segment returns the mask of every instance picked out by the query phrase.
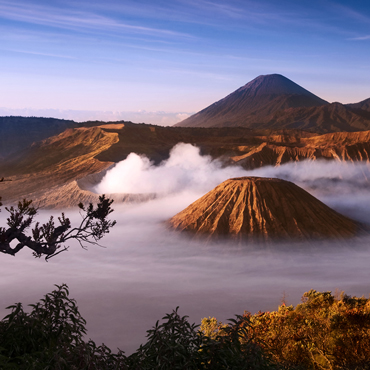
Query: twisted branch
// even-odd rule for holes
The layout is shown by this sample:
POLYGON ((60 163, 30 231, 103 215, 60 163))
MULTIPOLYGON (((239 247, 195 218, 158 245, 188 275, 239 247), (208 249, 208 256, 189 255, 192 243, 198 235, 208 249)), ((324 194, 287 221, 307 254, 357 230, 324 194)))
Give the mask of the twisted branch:
MULTIPOLYGON (((111 204, 114 202, 103 195, 99 197, 99 202, 96 207, 91 203, 86 207, 81 203, 78 205, 81 210, 82 220, 79 226, 72 228, 69 219, 65 217, 63 213, 58 219, 60 225, 56 227, 53 216, 50 217, 49 221, 41 225, 37 222, 31 230, 30 236, 27 233, 37 214, 38 209, 32 206, 32 201, 25 200, 18 202, 17 207, 5 207, 9 214, 7 221, 7 228, 0 228, 0 252, 13 256, 26 246, 32 250, 35 257, 45 256, 46 260, 68 249, 65 243, 72 239, 77 240, 82 247, 86 249, 86 244, 96 244, 116 223, 116 221, 112 221, 107 218, 112 211, 111 204), (11 244, 15 239, 19 242, 12 248, 11 244)), ((0 197, 0 206, 2 205, 0 197)))

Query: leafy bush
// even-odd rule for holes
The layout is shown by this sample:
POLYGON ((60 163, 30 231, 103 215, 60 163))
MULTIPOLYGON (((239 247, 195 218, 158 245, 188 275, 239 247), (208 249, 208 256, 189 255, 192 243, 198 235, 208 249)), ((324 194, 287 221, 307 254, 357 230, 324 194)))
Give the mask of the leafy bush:
POLYGON ((17 370, 77 369, 125 369, 126 358, 121 350, 118 354, 112 354, 109 348, 104 345, 98 346, 92 341, 85 342, 82 337, 86 334, 85 321, 79 312, 74 299, 69 298, 68 288, 64 283, 35 304, 29 305, 32 309, 30 313, 25 312, 21 303, 6 307, 12 311, 0 323, 0 369, 17 370))
POLYGON ((92 340, 84 341, 86 333, 86 322, 81 315, 74 299, 69 298, 68 288, 64 283, 35 304, 30 305, 31 313, 25 312, 21 303, 6 307, 12 311, 0 323, 0 368, 7 370, 85 369, 89 370, 102 369, 132 369, 136 370, 157 369, 169 370, 226 369, 272 369, 269 361, 264 357, 260 348, 249 341, 242 343, 240 339, 245 337, 245 318, 239 317, 228 325, 224 325, 224 335, 211 338, 200 331, 197 325, 189 323, 187 316, 181 317, 178 313, 178 308, 164 317, 162 323, 157 322, 155 326, 148 331, 148 340, 135 353, 128 357, 121 351, 114 355, 106 345, 97 346, 92 340))
POLYGON ((171 314, 167 314, 162 320, 167 320, 160 325, 158 320, 154 327, 147 331, 148 341, 143 345, 141 345, 137 352, 130 356, 130 368, 146 370, 155 369, 198 369, 198 351, 202 343, 202 339, 197 330, 197 325, 188 323, 187 316, 181 317, 178 315, 178 306, 171 314))
POLYGON ((214 337, 208 336, 198 329, 198 325, 188 323, 187 316, 179 317, 178 307, 171 313, 162 318, 166 321, 161 324, 157 321, 155 327, 148 331, 148 341, 138 349, 138 351, 129 357, 129 369, 142 370, 157 369, 166 370, 195 370, 202 369, 206 370, 219 369, 251 370, 274 369, 271 364, 261 351, 260 347, 249 341, 240 342, 241 337, 245 338, 245 331, 244 326, 246 322, 245 318, 238 316, 236 320, 232 319, 230 325, 223 325, 223 333, 214 337))
POLYGON ((283 305, 276 311, 252 315, 247 312, 225 324, 219 322, 214 318, 203 319, 200 328, 194 324, 189 324, 187 316, 180 316, 177 307, 172 313, 167 315, 151 329, 147 333, 147 342, 128 358, 120 349, 116 355, 105 345, 98 346, 91 340, 85 342, 86 322, 81 315, 74 299, 69 298, 68 287, 63 283, 37 303, 32 305, 30 313, 25 312, 21 303, 8 306, 11 312, 0 321, 0 368, 7 370, 47 370, 78 369, 95 370, 99 369, 166 370, 232 370, 312 370, 330 369, 335 370, 363 370, 370 369, 370 300, 342 295, 336 299, 330 292, 319 292, 312 290, 303 295, 303 302, 295 307, 283 305))

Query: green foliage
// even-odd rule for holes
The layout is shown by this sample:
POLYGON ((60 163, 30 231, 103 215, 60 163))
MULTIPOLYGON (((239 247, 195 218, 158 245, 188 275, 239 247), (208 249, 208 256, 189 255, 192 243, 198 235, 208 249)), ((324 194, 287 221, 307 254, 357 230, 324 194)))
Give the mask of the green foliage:
POLYGON ((90 370, 101 369, 125 369, 126 358, 122 351, 115 355, 104 345, 98 346, 92 341, 85 342, 83 338, 86 333, 85 321, 80 314, 74 299, 69 298, 68 287, 63 284, 35 304, 29 305, 32 309, 30 313, 25 312, 21 303, 6 307, 12 311, 0 323, 0 368, 7 370, 17 369, 21 370, 82 369, 90 370))
POLYGON ((197 330, 197 325, 188 323, 187 316, 181 317, 178 315, 178 306, 171 314, 167 314, 162 320, 167 320, 160 325, 158 320, 153 328, 147 331, 148 342, 143 345, 141 345, 137 352, 130 356, 130 368, 146 370, 155 369, 198 369, 198 351, 202 343, 202 339, 197 330))
POLYGON ((178 308, 171 313, 162 318, 166 321, 161 324, 157 322, 154 328, 148 331, 148 342, 140 347, 139 350, 128 358, 129 369, 146 370, 153 369, 170 370, 174 369, 189 370, 216 370, 231 369, 240 370, 249 369, 253 370, 274 369, 270 362, 263 354, 260 347, 249 341, 240 342, 246 333, 244 327, 246 319, 238 315, 236 320, 232 319, 230 325, 223 325, 223 334, 213 337, 205 335, 202 330, 198 330, 198 326, 189 323, 186 316, 181 317, 178 313, 178 308))
POLYGON ((224 325, 225 336, 212 339, 199 331, 197 325, 189 323, 187 316, 180 317, 177 309, 163 317, 163 323, 157 322, 155 326, 147 332, 148 341, 128 358, 120 351, 114 355, 106 345, 98 346, 91 340, 83 341, 86 334, 86 322, 81 315, 74 299, 69 298, 68 287, 63 284, 40 300, 38 303, 30 305, 31 313, 25 312, 20 302, 6 308, 12 310, 0 323, 0 369, 11 370, 84 369, 88 370, 103 369, 131 369, 138 370, 155 369, 170 370, 254 369, 273 369, 259 347, 253 344, 239 341, 246 334, 244 328, 245 318, 239 316, 228 325, 224 325))
POLYGON ((47 295, 37 303, 30 306, 31 310, 27 313, 20 302, 6 308, 12 311, 0 321, 0 369, 9 370, 47 370, 78 369, 95 370, 99 369, 166 370, 317 370, 323 369, 342 370, 363 370, 370 369, 370 299, 351 297, 343 294, 337 299, 328 292, 319 292, 312 290, 303 295, 303 302, 296 307, 283 305, 276 311, 252 315, 246 312, 241 316, 237 316, 227 324, 223 324, 214 318, 203 319, 201 327, 188 323, 188 316, 180 316, 177 309, 162 318, 162 322, 157 321, 154 327, 147 332, 147 342, 128 358, 120 350, 115 354, 105 345, 98 346, 91 340, 85 342, 86 322, 79 312, 75 301, 69 297, 68 287, 63 284, 47 295))

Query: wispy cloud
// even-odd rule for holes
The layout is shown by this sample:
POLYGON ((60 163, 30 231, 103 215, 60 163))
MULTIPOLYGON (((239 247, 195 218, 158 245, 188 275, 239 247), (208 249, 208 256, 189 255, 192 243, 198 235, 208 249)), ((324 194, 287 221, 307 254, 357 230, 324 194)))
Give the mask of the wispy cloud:
MULTIPOLYGON (((348 36, 348 30, 343 27, 343 22, 336 24, 332 20, 334 13, 332 5, 326 7, 325 2, 321 3, 319 8, 314 8, 308 9, 305 5, 298 2, 293 2, 288 6, 279 6, 271 0, 262 0, 258 2, 245 0, 243 1, 201 0, 177 0, 182 4, 192 10, 195 18, 202 17, 204 24, 215 25, 219 28, 235 30, 252 30, 261 34, 271 32, 271 30, 283 30, 288 33, 292 30, 307 30, 317 32, 331 32, 329 33, 348 36), (220 23, 220 18, 225 21, 220 23)), ((360 17, 362 22, 369 19, 354 11, 351 11, 351 17, 360 17)))
POLYGON ((370 18, 369 16, 365 14, 355 10, 349 6, 347 6, 335 3, 331 3, 331 6, 339 13, 347 18, 351 18, 356 21, 364 23, 370 24, 370 18))
POLYGON ((246 13, 244 8, 238 7, 230 4, 230 3, 210 1, 206 0, 186 0, 182 2, 194 8, 200 8, 207 11, 212 13, 216 12, 228 17, 233 18, 239 18, 243 17, 246 13))
MULTIPOLYGON (((184 28, 178 24, 195 23, 206 26, 234 30, 239 29, 260 29, 261 25, 266 25, 270 28, 279 28, 288 26, 309 28, 313 29, 330 27, 325 23, 320 21, 314 11, 307 13, 300 12, 300 7, 282 9, 265 0, 258 3, 248 2, 201 0, 175 0, 167 5, 149 2, 146 4, 127 1, 123 3, 108 2, 103 4, 92 4, 87 7, 87 3, 83 1, 72 3, 66 2, 67 6, 62 8, 54 6, 43 6, 25 2, 11 2, 7 0, 0 0, 0 18, 22 22, 89 33, 93 32, 110 33, 116 36, 126 35, 147 36, 153 40, 159 40, 200 39, 199 31, 197 36, 188 26, 184 28), (220 24, 220 19, 225 20, 220 24)), ((362 17, 359 13, 350 10, 353 17, 362 17)))
POLYGON ((38 6, 34 4, 30 5, 26 3, 16 4, 2 1, 0 4, 0 17, 3 18, 22 22, 55 27, 77 30, 92 29, 107 31, 125 31, 133 33, 145 34, 153 36, 170 37, 182 37, 189 38, 193 37, 192 35, 167 29, 157 28, 125 23, 113 18, 83 11, 73 10, 62 10, 59 8, 44 6, 38 6))
MULTIPOLYGON (((197 1, 191 0, 174 0, 170 2, 163 3, 151 1, 145 1, 145 5, 143 2, 126 0, 124 3, 111 2, 90 4, 92 8, 98 11, 108 11, 123 15, 128 15, 148 19, 152 19, 173 22, 223 26, 214 17, 216 13, 224 18, 240 18, 244 12, 243 8, 239 8, 222 2, 216 3, 204 0, 197 1)), ((81 1, 79 3, 81 7, 85 3, 81 1)))
POLYGON ((108 9, 113 12, 114 10, 118 14, 128 14, 135 17, 141 17, 186 24, 199 24, 205 26, 227 29, 235 29, 235 27, 252 28, 256 25, 265 24, 272 21, 279 23, 297 19, 298 15, 291 11, 284 11, 280 8, 276 7, 267 0, 263 0, 258 3, 245 0, 241 1, 207 0, 174 0, 165 4, 165 7, 162 3, 148 1, 144 7, 142 2, 136 2, 128 0, 123 4, 111 3, 101 3, 93 4, 93 9, 103 11, 108 9), (221 18, 224 21, 220 22, 221 18))
POLYGON ((364 36, 355 37, 351 38, 348 38, 348 40, 360 41, 365 40, 370 40, 370 35, 366 35, 364 36))
POLYGON ((11 52, 18 53, 34 55, 44 56, 56 58, 69 59, 77 59, 77 58, 72 56, 66 55, 57 54, 47 53, 32 51, 25 50, 11 49, 2 49, 2 50, 11 52))

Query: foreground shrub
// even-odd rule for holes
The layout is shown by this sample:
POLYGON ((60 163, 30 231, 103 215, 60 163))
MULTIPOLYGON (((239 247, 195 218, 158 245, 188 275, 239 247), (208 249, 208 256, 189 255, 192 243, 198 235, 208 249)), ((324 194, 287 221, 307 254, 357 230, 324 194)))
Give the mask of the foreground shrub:
POLYGON ((320 293, 312 290, 304 294, 302 303, 295 307, 283 305, 279 307, 278 311, 254 314, 246 313, 231 320, 229 324, 223 324, 214 318, 203 319, 201 327, 189 323, 187 316, 180 316, 177 309, 165 317, 147 332, 147 341, 131 356, 126 357, 122 351, 115 354, 105 345, 97 346, 92 340, 84 341, 86 333, 85 321, 79 312, 75 301, 69 297, 68 287, 63 284, 47 295, 37 303, 32 305, 29 313, 25 312, 21 303, 9 306, 11 312, 0 321, 0 369, 11 370, 83 369, 90 370, 100 369, 165 370, 232 370, 319 370, 323 369, 342 370, 363 370, 370 369, 370 300, 342 295, 336 298, 329 292, 320 293))
POLYGON ((0 323, 0 368, 9 370, 14 369, 24 370, 71 369, 125 369, 126 358, 122 352, 113 355, 106 345, 98 346, 92 341, 85 342, 82 337, 86 334, 85 321, 79 313, 75 300, 69 298, 68 287, 63 284, 47 295, 36 304, 30 305, 32 309, 30 313, 25 312, 21 303, 6 307, 12 311, 0 323))
MULTIPOLYGON (((350 297, 343 294, 336 299, 330 292, 319 292, 312 290, 303 295, 302 299, 303 303, 295 307, 283 305, 279 307, 278 311, 253 314, 247 313, 243 315, 247 323, 244 327, 245 333, 241 339, 241 343, 247 342, 252 339, 254 343, 258 343, 274 362, 278 366, 288 369, 292 368, 313 369, 356 369, 361 370, 370 369, 370 299, 350 297)), ((226 335, 221 323, 215 325, 216 319, 203 320, 201 328, 203 332, 213 336, 217 333, 226 335)))
POLYGON ((144 370, 156 369, 171 370, 179 369, 184 370, 218 369, 253 370, 273 369, 270 362, 264 355, 260 347, 249 341, 241 342, 240 338, 245 338, 246 333, 244 327, 246 319, 239 316, 228 325, 224 325, 225 335, 217 335, 213 338, 198 330, 198 325, 188 323, 187 316, 179 317, 178 308, 171 313, 165 316, 162 324, 156 323, 155 327, 148 331, 148 341, 138 349, 139 350, 128 358, 129 368, 144 370))
POLYGON ((157 322, 153 328, 148 331, 147 342, 128 358, 120 351, 114 355, 106 345, 97 346, 92 340, 84 341, 86 333, 86 322, 79 312, 75 300, 69 297, 68 288, 64 283, 35 304, 31 305, 31 312, 25 312, 21 303, 6 307, 12 311, 0 323, 0 369, 12 370, 83 369, 91 370, 130 369, 138 370, 155 369, 171 370, 180 369, 256 369, 271 369, 270 363, 264 356, 260 347, 249 341, 245 341, 246 336, 245 327, 246 319, 241 316, 224 327, 226 335, 211 338, 200 331, 197 325, 189 323, 187 316, 181 317, 178 313, 178 308, 164 317, 162 323, 157 322))

